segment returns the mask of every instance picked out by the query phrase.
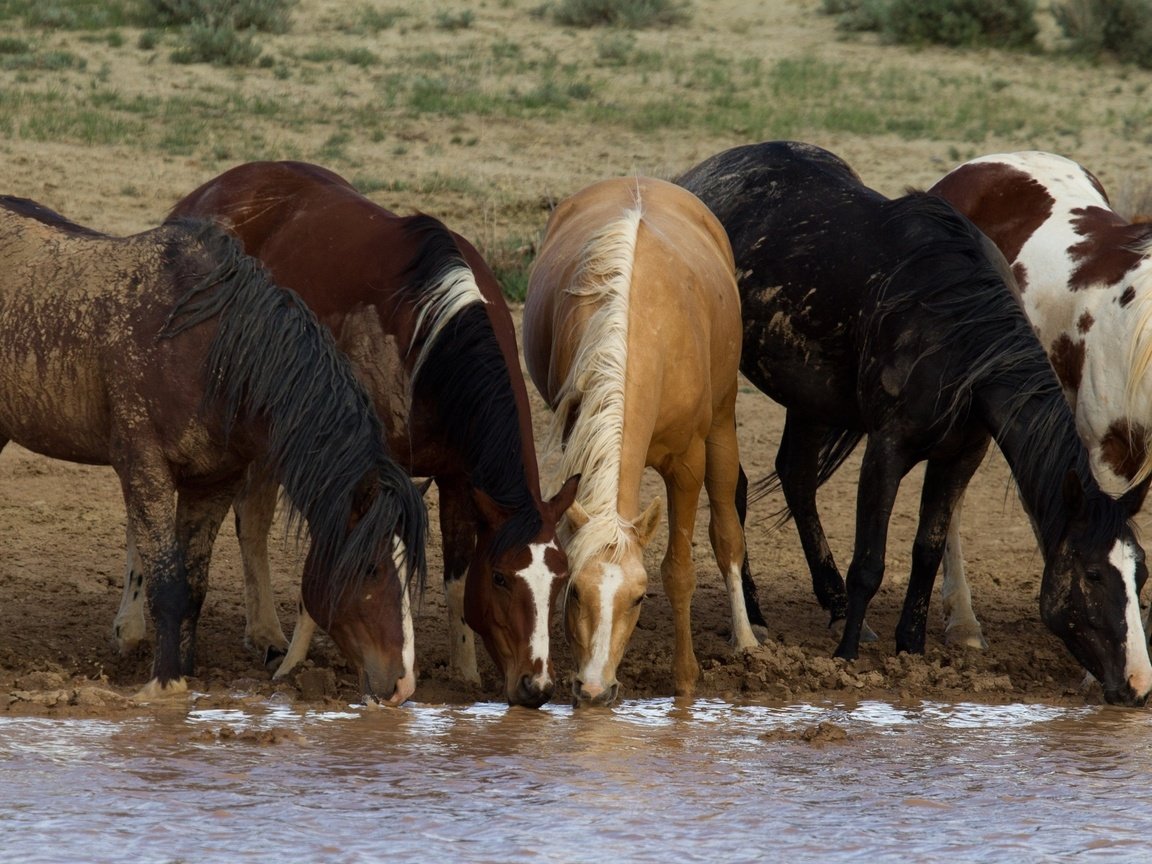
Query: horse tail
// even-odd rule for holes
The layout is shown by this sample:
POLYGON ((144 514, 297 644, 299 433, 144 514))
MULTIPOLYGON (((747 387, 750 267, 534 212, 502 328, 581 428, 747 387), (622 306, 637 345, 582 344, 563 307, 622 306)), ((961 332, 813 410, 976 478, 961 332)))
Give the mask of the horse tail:
POLYGON ((262 462, 283 488, 291 506, 289 524, 299 532, 305 522, 311 535, 313 560, 331 574, 328 587, 335 599, 345 590, 355 590, 383 556, 390 556, 393 536, 404 544, 404 562, 409 579, 415 578, 422 590, 426 578, 425 539, 427 517, 424 502, 410 480, 388 454, 382 427, 367 395, 328 332, 295 293, 275 285, 259 261, 245 254, 237 239, 208 222, 170 222, 172 232, 165 260, 177 286, 184 286, 159 336, 168 339, 214 318, 216 329, 208 355, 202 412, 220 417, 226 438, 237 424, 255 421, 267 430, 262 462))
MULTIPOLYGON (((816 488, 820 487, 831 478, 853 452, 859 442, 865 436, 861 432, 849 429, 831 429, 826 435, 820 449, 817 462, 816 488)), ((766 477, 752 484, 748 501, 754 502, 779 491, 782 487, 778 472, 774 471, 766 477)), ((786 505, 772 514, 775 529, 781 527, 792 517, 790 509, 786 505)))

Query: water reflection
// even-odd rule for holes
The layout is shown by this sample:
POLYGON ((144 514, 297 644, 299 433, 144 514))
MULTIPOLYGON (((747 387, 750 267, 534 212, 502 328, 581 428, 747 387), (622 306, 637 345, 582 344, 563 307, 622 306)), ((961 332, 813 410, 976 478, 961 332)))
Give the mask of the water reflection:
POLYGON ((491 704, 325 712, 272 703, 243 711, 213 709, 127 720, 0 718, 1 818, 5 861, 156 861, 379 860, 532 861, 922 861, 1045 861, 1076 854, 1092 859, 1123 860, 1142 855, 1152 828, 1152 796, 1147 779, 1152 743, 1152 714, 1111 708, 880 702, 792 706, 653 700, 627 703, 611 711, 580 711, 550 705, 537 712, 491 704), (803 736, 817 724, 835 724, 847 737, 822 745, 803 736))

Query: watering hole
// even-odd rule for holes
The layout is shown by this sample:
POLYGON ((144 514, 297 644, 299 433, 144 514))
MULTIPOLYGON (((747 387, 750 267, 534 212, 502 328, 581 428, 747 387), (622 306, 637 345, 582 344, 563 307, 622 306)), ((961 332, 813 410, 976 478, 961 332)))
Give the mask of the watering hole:
POLYGON ((301 710, 271 701, 243 709, 178 711, 128 719, 0 717, 3 861, 378 861, 807 861, 958 861, 1143 860, 1152 834, 1152 720, 1146 711, 1026 704, 990 705, 920 701, 775 705, 668 699, 629 701, 612 710, 575 711, 555 704, 534 712, 493 703, 458 706, 410 705, 398 710, 301 710))

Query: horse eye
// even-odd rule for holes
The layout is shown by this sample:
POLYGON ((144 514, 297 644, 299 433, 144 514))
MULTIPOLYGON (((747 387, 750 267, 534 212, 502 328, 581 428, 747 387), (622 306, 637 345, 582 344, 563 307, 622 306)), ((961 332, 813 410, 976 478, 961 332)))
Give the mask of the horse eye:
POLYGON ((493 582, 497 587, 504 588, 508 587, 507 577, 502 572, 494 571, 493 574, 493 582))
POLYGON ((639 607, 645 599, 645 595, 641 593, 641 595, 637 597, 633 604, 633 607, 639 607))
POLYGON ((1103 577, 1101 571, 1095 568, 1089 568, 1086 572, 1086 577, 1088 581, 1095 583, 1099 583, 1103 582, 1103 577))

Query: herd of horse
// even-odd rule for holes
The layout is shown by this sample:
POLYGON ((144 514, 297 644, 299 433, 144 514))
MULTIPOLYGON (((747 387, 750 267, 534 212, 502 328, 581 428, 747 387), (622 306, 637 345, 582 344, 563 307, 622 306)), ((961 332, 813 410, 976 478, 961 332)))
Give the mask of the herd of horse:
POLYGON ((0 438, 53 458, 114 467, 127 508, 124 591, 113 634, 125 651, 154 629, 153 672, 142 699, 183 691, 194 670, 196 633, 213 543, 227 512, 234 509, 246 589, 246 640, 281 677, 303 658, 318 625, 358 670, 365 699, 400 705, 417 687, 412 602, 426 582, 427 482, 437 485, 452 670, 477 683, 476 633, 501 674, 507 702, 537 708, 556 691, 548 625, 559 607, 575 661, 571 696, 576 705, 609 705, 619 697, 617 675, 648 585, 643 551, 661 526, 661 500, 641 501, 641 475, 653 467, 666 485, 668 541, 660 574, 674 614, 673 691, 691 696, 699 677, 689 613, 697 577, 690 550, 701 486, 710 504, 709 538, 731 603, 733 649, 754 648, 762 615, 746 558, 744 525, 748 502, 778 484, 802 542, 817 600, 842 631, 836 655, 851 661, 872 633, 864 618, 883 577, 888 526, 900 480, 918 463, 927 462, 907 593, 895 636, 896 651, 923 653, 930 595, 942 562, 947 642, 983 646, 965 578, 957 524, 965 489, 993 440, 1004 454, 1043 555, 1040 617, 1115 704, 1143 705, 1152 690, 1152 665, 1139 600, 1148 572, 1132 524, 1152 477, 1152 228, 1121 219, 1094 175, 1069 159, 1033 151, 982 157, 957 168, 928 190, 890 199, 867 187, 843 160, 813 145, 778 140, 724 150, 671 181, 640 177, 607 179, 576 192, 554 208, 530 274, 522 333, 525 368, 552 411, 551 440, 559 455, 554 495, 544 496, 513 321, 495 277, 473 245, 431 215, 393 215, 326 168, 297 162, 251 162, 220 174, 175 204, 162 226, 127 238, 102 235, 27 199, 0 196, 0 438), (749 486, 740 462, 735 415, 739 373, 787 410, 774 475, 749 486), (308 536, 294 635, 286 639, 272 599, 266 542, 281 489, 298 536, 308 536), (845 578, 834 563, 816 508, 816 491, 863 440, 854 547, 845 578))

